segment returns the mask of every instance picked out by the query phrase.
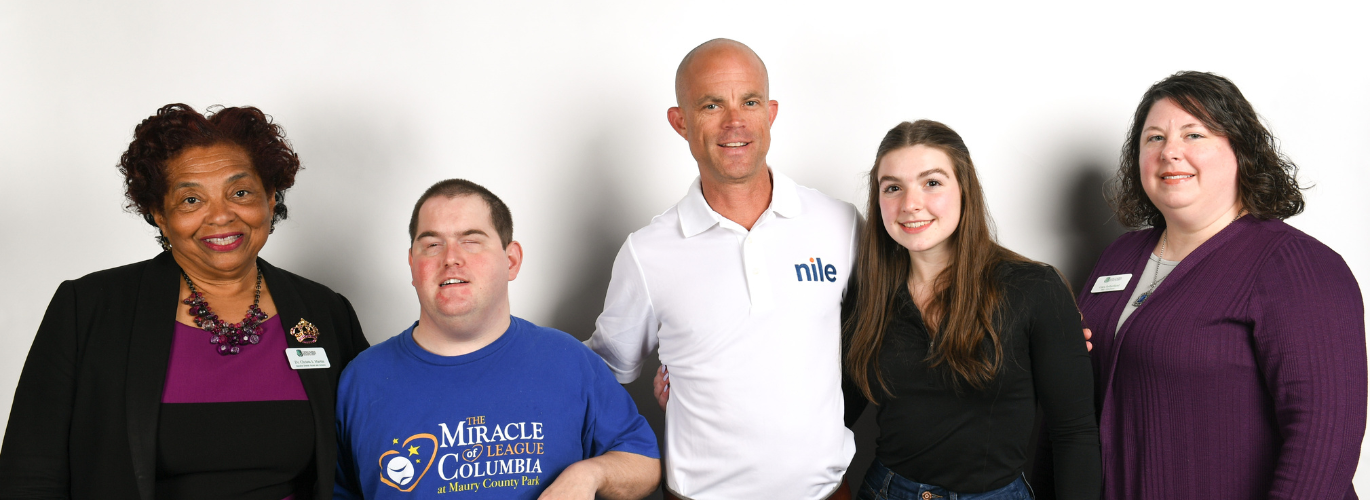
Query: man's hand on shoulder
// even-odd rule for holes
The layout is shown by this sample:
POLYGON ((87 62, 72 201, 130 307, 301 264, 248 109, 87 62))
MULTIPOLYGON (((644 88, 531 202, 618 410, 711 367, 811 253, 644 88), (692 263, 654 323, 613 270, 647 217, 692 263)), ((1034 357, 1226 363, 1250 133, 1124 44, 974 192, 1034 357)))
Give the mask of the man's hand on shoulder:
POLYGON ((667 367, 663 365, 658 369, 653 381, 654 395, 661 409, 665 411, 670 392, 669 377, 667 367))
POLYGON ((613 500, 635 500, 643 498, 655 490, 660 481, 660 460, 632 453, 609 451, 603 455, 577 462, 566 468, 540 496, 538 500, 592 500, 597 497, 613 500))

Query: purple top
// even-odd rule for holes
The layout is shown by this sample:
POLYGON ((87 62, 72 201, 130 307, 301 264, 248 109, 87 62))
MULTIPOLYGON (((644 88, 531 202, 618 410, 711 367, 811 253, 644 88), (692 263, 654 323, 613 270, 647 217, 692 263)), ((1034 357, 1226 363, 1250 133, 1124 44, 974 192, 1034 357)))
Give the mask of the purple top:
POLYGON ((218 354, 214 344, 209 343, 210 334, 204 330, 176 322, 165 384, 161 403, 201 403, 302 400, 308 399, 298 376, 286 360, 286 333, 278 316, 272 316, 263 323, 264 330, 259 344, 243 346, 239 354, 226 356, 218 354))
POLYGON ((1351 486, 1366 422, 1367 385, 1364 310, 1358 283, 1341 257, 1320 242, 1281 221, 1244 217, 1228 226, 1185 258, 1114 335, 1110 334, 1139 279, 1133 279, 1125 290, 1092 294, 1089 290, 1100 277, 1129 273, 1138 278, 1161 233, 1156 228, 1124 234, 1104 252, 1079 298, 1085 320, 1096 332, 1093 351, 1106 499, 1169 499, 1179 492, 1191 498, 1357 498, 1351 486))

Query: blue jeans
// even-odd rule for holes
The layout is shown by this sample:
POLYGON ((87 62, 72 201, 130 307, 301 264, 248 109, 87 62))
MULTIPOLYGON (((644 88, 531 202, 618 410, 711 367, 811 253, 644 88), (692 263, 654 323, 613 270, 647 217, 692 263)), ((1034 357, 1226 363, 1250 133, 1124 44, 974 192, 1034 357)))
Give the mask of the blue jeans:
POLYGON ((1031 500, 1035 497, 1025 479, 1021 477, 1004 487, 983 493, 963 493, 951 492, 941 487, 909 480, 891 471, 876 459, 870 467, 857 494, 857 500, 1031 500))

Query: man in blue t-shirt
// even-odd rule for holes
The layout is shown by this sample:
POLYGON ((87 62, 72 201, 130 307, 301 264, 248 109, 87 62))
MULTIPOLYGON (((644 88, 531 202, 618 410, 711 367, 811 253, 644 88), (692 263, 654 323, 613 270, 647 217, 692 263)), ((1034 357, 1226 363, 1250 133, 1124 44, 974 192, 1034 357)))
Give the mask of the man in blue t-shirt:
POLYGON ((507 206, 482 186, 454 178, 434 184, 416 203, 410 222, 409 265, 421 308, 420 319, 404 332, 363 352, 343 371, 338 388, 337 421, 340 456, 334 498, 400 499, 417 498, 641 498, 654 491, 660 479, 659 453, 654 434, 625 390, 619 385, 601 358, 566 333, 538 326, 509 314, 508 283, 516 277, 522 261, 521 244, 512 240, 512 220, 507 206))

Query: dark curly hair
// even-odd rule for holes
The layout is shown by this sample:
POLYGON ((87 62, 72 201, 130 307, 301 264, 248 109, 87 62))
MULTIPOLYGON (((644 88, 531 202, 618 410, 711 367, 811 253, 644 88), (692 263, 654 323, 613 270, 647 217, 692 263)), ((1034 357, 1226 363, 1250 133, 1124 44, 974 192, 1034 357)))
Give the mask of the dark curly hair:
POLYGON ((292 149, 281 126, 273 123, 270 117, 255 107, 209 107, 207 116, 202 115, 186 104, 167 104, 135 128, 133 140, 120 158, 119 169, 125 179, 126 208, 141 214, 149 224, 156 226, 153 213, 162 210, 164 198, 168 191, 166 164, 187 148, 229 144, 235 145, 245 150, 266 191, 274 193, 276 203, 271 223, 273 231, 277 222, 286 218, 288 214, 283 192, 293 186, 296 174, 302 168, 297 155, 292 149))
POLYGON ((1302 193, 1295 177, 1297 166, 1279 151, 1277 141, 1262 123, 1249 102, 1231 80, 1208 72, 1182 71, 1156 83, 1146 92, 1137 108, 1121 153, 1120 166, 1106 194, 1119 222, 1128 227, 1165 227, 1163 216, 1144 191, 1141 183, 1139 162, 1141 134, 1146 118, 1154 104, 1163 99, 1169 99, 1198 119, 1212 132, 1227 138, 1236 158, 1238 194, 1244 209, 1253 216, 1263 219, 1285 219, 1301 213, 1304 208, 1302 193))

